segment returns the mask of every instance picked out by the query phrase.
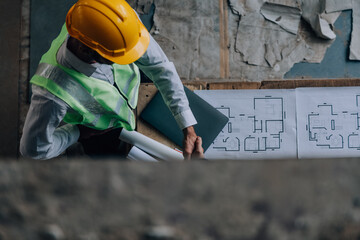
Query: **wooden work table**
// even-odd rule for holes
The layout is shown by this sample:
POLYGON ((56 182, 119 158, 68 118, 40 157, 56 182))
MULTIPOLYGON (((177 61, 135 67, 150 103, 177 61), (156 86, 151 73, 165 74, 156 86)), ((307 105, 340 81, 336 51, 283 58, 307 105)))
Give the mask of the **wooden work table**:
MULTIPOLYGON (((182 82, 185 86, 192 90, 208 90, 231 89, 291 89, 303 87, 333 87, 356 86, 360 86, 360 79, 294 79, 292 80, 265 80, 261 82, 228 81, 226 82, 200 81, 182 82)), ((172 148, 180 148, 161 133, 145 122, 139 117, 142 111, 158 91, 153 83, 141 83, 139 91, 139 96, 138 105, 136 110, 137 122, 136 130, 141 133, 172 148)))

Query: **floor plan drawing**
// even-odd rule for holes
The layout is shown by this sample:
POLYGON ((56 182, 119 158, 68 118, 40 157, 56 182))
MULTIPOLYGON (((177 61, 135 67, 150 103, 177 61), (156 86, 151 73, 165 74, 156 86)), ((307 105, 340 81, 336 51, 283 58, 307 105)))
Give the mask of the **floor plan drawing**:
POLYGON ((300 158, 325 157, 356 157, 360 156, 360 122, 359 118, 360 110, 360 87, 343 87, 341 88, 302 88, 296 90, 297 107, 298 153, 300 158))
POLYGON ((296 158, 297 154, 296 147, 295 96, 294 90, 206 90, 202 91, 194 91, 200 96, 229 118, 229 122, 215 140, 206 152, 204 157, 216 159, 220 158, 225 159, 256 159, 279 158, 296 158))

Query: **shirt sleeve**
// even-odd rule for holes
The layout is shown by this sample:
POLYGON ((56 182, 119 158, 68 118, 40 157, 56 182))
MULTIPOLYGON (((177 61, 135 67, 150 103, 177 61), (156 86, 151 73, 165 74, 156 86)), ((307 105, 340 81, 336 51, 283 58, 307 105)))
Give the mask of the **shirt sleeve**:
POLYGON ((33 85, 33 93, 29 110, 26 118, 22 136, 20 143, 20 153, 25 157, 36 159, 41 159, 41 160, 53 158, 58 156, 71 145, 78 140, 80 133, 78 127, 75 125, 66 124, 60 127, 59 125, 67 111, 66 104, 50 93, 37 86, 33 85))
POLYGON ((166 104, 171 111, 177 123, 181 129, 194 125, 197 123, 195 118, 189 106, 188 100, 184 91, 184 88, 173 63, 169 61, 165 54, 161 48, 150 34, 150 41, 148 49, 142 57, 138 60, 135 63, 144 74, 152 80, 160 92, 166 104))

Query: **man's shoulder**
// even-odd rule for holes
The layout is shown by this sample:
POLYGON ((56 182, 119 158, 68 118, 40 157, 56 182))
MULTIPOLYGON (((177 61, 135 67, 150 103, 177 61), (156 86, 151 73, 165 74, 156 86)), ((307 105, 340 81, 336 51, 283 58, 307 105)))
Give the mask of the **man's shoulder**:
POLYGON ((42 100, 39 102, 43 103, 47 103, 46 102, 57 105, 61 108, 66 109, 70 108, 68 104, 61 99, 56 96, 50 92, 46 89, 37 85, 33 84, 32 87, 32 99, 42 100))

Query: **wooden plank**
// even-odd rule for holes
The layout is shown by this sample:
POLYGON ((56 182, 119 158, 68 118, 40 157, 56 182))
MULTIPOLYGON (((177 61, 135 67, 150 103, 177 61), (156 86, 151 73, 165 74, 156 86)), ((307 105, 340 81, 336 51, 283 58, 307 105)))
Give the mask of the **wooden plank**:
POLYGON ((219 48, 220 52, 220 78, 229 78, 230 72, 229 51, 229 46, 228 48, 229 43, 228 30, 228 5, 226 0, 219 0, 219 22, 220 44, 219 48))
POLYGON ((140 115, 143 110, 150 101, 155 95, 157 93, 157 89, 154 84, 150 83, 146 83, 148 84, 141 84, 139 90, 139 96, 138 105, 136 111, 137 124, 136 125, 136 130, 141 133, 155 140, 168 146, 173 148, 178 147, 164 136, 164 135, 155 129, 147 123, 140 118, 140 115))
POLYGON ((207 89, 207 82, 199 81, 183 81, 184 86, 185 86, 191 90, 193 91, 196 90, 203 90, 207 89))
POLYGON ((261 83, 260 89, 292 89, 302 87, 332 87, 353 86, 360 86, 360 79, 295 79, 293 80, 266 80, 262 82, 261 83))
POLYGON ((208 83, 208 88, 209 90, 226 89, 259 89, 261 85, 261 83, 259 82, 215 82, 213 83, 208 83))

